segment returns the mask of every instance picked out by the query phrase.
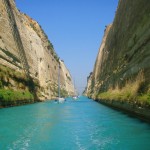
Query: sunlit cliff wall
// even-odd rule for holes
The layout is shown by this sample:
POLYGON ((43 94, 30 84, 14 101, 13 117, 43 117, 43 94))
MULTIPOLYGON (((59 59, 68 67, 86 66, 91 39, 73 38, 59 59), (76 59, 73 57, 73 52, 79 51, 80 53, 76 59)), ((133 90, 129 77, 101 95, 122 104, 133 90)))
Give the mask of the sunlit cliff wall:
POLYGON ((26 78, 25 69, 22 62, 22 57, 20 57, 19 51, 17 47, 17 40, 14 38, 12 26, 18 29, 24 49, 25 53, 25 57, 27 60, 29 75, 33 80, 34 84, 35 83, 38 99, 44 100, 45 99, 50 99, 56 97, 58 94, 58 69, 60 63, 60 77, 61 89, 62 95, 72 95, 74 92, 74 88, 71 75, 63 62, 59 58, 55 52, 52 43, 48 39, 47 35, 44 32, 40 25, 34 20, 25 14, 21 13, 16 7, 14 0, 9 0, 13 14, 15 18, 16 25, 13 26, 11 21, 12 19, 8 13, 5 5, 4 0, 0 0, 0 68, 1 66, 0 79, 1 79, 0 88, 4 89, 21 90, 25 89, 28 90, 28 85, 23 84, 28 80, 26 78), (19 79, 25 80, 25 82, 21 82, 19 79), (19 74, 17 77, 17 73, 19 74))

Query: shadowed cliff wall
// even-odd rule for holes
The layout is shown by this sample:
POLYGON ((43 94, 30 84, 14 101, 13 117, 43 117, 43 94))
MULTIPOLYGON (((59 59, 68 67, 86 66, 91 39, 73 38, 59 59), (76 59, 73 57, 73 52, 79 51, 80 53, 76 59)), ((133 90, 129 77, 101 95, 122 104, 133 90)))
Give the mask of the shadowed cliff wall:
POLYGON ((86 94, 87 95, 95 99, 123 100, 146 105, 150 103, 150 18, 149 20, 150 14, 150 5, 149 0, 120 0, 119 2, 114 21, 113 21, 112 25, 107 26, 104 36, 96 61, 93 72, 90 76, 87 87, 86 94))

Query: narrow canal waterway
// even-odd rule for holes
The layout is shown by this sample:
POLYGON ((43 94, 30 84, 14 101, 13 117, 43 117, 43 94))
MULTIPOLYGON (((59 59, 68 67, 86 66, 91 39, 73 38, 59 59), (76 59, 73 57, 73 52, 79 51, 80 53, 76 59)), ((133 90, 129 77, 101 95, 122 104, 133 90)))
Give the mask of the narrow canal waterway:
POLYGON ((102 105, 89 99, 85 97, 81 97, 78 101, 73 101, 72 99, 68 99, 64 104, 58 104, 53 101, 50 101, 28 105, 10 108, 0 109, 0 150, 150 150, 150 125, 139 120, 135 118, 132 118, 125 114, 102 105))

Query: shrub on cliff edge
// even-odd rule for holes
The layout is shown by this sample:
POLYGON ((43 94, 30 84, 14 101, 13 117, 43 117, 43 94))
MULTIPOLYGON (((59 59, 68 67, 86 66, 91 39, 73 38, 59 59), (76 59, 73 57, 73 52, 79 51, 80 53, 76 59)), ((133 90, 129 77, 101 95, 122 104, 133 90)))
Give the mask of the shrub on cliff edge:
POLYGON ((28 100, 32 100, 32 102, 34 98, 32 94, 28 91, 23 91, 19 90, 21 91, 17 91, 6 89, 0 89, 0 100, 1 102, 8 101, 15 101, 28 100))
POLYGON ((115 100, 122 101, 128 101, 134 103, 132 102, 136 103, 135 102, 141 105, 149 105, 150 107, 150 90, 146 91, 143 91, 143 86, 144 88, 145 82, 144 75, 142 71, 140 71, 135 80, 136 81, 130 81, 126 82, 125 86, 120 89, 118 85, 117 84, 115 88, 110 88, 108 91, 104 92, 98 94, 97 99, 115 100))

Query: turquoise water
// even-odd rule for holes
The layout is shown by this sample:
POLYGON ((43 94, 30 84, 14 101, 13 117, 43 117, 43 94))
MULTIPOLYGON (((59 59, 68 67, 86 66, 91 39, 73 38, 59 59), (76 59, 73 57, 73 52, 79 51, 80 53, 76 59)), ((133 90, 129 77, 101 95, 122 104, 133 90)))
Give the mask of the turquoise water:
POLYGON ((58 104, 53 101, 50 101, 28 105, 10 108, 0 109, 0 150, 150 150, 150 125, 120 112, 109 108, 91 100, 85 97, 81 97, 78 101, 73 101, 72 99, 68 99, 64 104, 58 104))

